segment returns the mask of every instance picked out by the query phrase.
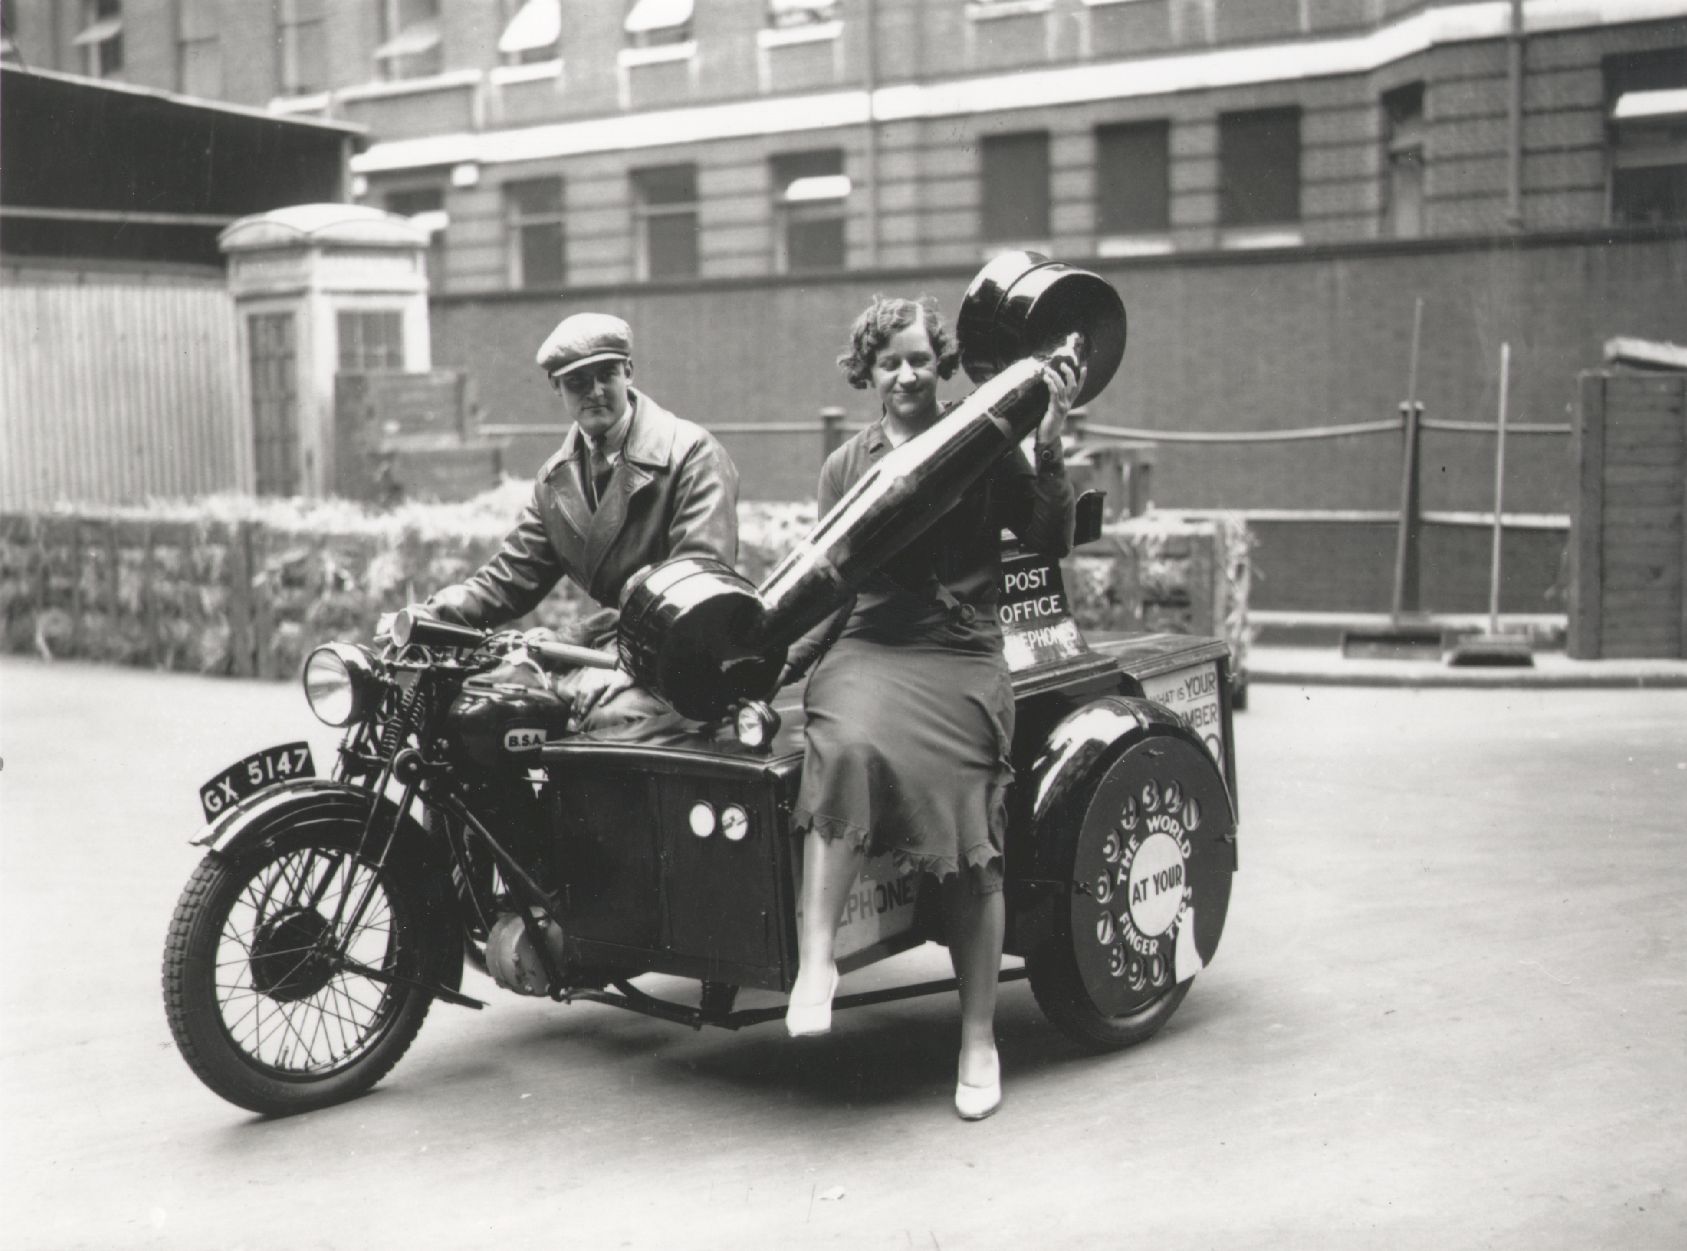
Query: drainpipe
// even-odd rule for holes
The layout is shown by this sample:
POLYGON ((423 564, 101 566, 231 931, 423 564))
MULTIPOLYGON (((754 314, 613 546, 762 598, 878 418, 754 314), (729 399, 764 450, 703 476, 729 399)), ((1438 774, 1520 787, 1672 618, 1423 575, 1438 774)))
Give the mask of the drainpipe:
POLYGON ((1511 0, 1511 20, 1508 38, 1508 137, 1507 223, 1514 230, 1522 230, 1524 223, 1522 199, 1524 48, 1523 0, 1511 0))
POLYGON ((869 268, 877 266, 879 261, 879 139, 877 131, 875 96, 878 83, 878 29, 876 0, 866 0, 864 18, 866 49, 864 74, 867 106, 865 163, 866 201, 866 263, 869 268))

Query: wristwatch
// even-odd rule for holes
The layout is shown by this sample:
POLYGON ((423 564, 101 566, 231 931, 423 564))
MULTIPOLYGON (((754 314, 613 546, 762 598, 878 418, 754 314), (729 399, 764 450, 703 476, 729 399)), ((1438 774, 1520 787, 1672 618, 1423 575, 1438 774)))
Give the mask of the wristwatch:
POLYGON ((1037 442, 1035 450, 1036 463, 1039 470, 1046 470, 1056 468, 1064 468, 1064 450, 1059 442, 1047 444, 1037 442))

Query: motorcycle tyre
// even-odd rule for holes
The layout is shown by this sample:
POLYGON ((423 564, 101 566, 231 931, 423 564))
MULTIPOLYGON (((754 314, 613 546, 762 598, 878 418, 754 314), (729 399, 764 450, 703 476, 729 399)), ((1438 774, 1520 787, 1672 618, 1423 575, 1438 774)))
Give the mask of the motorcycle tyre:
MULTIPOLYGON (((362 833, 360 823, 338 820, 284 831, 253 846, 236 845, 205 855, 182 892, 169 928, 163 964, 163 988, 168 1021, 183 1060, 209 1089, 232 1104, 265 1116, 282 1117, 321 1109, 365 1093, 392 1070, 417 1036, 434 997, 416 988, 392 986, 395 1003, 377 1041, 349 1065, 323 1077, 284 1077, 256 1065, 232 1042, 224 1028, 215 983, 218 943, 227 916, 254 875, 280 857, 313 845, 329 851, 354 850, 362 833)), ((402 907, 409 917, 396 920, 395 930, 408 930, 414 946, 404 961, 408 975, 447 980, 447 955, 427 924, 429 903, 418 867, 396 859, 383 872, 384 886, 396 914, 402 907)), ((449 945, 454 958, 457 935, 452 933, 449 945)))

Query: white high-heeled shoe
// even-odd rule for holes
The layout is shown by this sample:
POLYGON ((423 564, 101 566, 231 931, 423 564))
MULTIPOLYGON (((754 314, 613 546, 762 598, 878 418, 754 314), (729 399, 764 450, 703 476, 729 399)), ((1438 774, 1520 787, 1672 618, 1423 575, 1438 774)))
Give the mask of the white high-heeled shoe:
POLYGON ((792 999, 788 1004, 785 1021, 788 1034, 793 1038, 825 1035, 831 1031, 832 1002, 839 982, 839 973, 834 963, 830 971, 830 982, 824 1000, 805 1004, 792 999))
POLYGON ((992 1051, 991 1080, 983 1085, 973 1085, 957 1080, 955 1099, 956 1110, 961 1119, 971 1121, 981 1120, 993 1114, 1000 1106, 1002 1099, 999 1056, 992 1051))

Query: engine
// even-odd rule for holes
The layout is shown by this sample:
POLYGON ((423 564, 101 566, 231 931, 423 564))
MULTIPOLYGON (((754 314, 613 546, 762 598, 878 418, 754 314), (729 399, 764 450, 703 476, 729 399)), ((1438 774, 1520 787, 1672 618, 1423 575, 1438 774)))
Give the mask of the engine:
POLYGON ((486 969, 500 987, 521 994, 543 996, 549 994, 544 963, 535 946, 532 930, 536 930, 541 934, 552 965, 560 969, 566 969, 565 939, 561 928, 535 908, 531 916, 531 928, 518 913, 502 913, 491 926, 486 945, 486 969))

